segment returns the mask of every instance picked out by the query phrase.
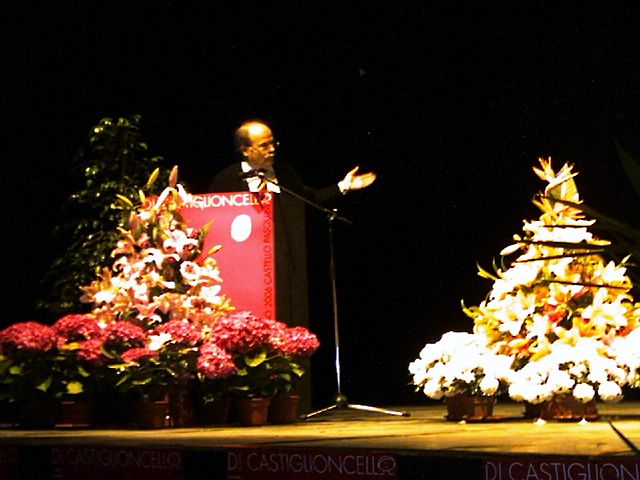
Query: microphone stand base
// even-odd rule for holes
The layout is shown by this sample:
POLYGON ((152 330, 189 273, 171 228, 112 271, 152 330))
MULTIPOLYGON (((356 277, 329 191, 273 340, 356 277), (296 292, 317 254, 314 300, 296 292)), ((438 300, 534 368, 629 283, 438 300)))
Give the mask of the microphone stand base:
POLYGON ((364 411, 389 415, 406 417, 411 416, 409 412, 398 411, 365 405, 353 404, 349 403, 347 397, 342 394, 337 394, 334 404, 316 411, 300 416, 300 419, 305 420, 331 411, 336 410, 351 410, 364 411))

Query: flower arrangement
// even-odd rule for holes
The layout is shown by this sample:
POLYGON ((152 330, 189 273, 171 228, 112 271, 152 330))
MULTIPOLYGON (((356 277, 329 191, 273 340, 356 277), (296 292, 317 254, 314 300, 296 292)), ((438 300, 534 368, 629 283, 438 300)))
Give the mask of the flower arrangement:
POLYGON ((58 379, 54 379, 53 361, 57 354, 57 334, 53 328, 33 321, 15 323, 0 332, 0 372, 2 376, 1 383, 3 387, 0 399, 9 402, 25 402, 33 400, 39 400, 52 399, 63 394, 65 389, 58 379))
MULTIPOLYGON (((93 304, 92 314, 105 323, 121 320, 128 320, 149 329, 171 320, 186 320, 203 325, 213 323, 227 312, 233 309, 229 301, 221 292, 222 280, 215 260, 211 257, 202 255, 202 246, 209 227, 197 229, 188 226, 180 213, 180 209, 191 201, 191 197, 177 181, 177 168, 173 169, 168 186, 157 198, 147 198, 140 192, 141 204, 131 215, 128 229, 121 228, 122 235, 111 255, 116 259, 112 269, 103 269, 96 280, 83 289, 82 302, 93 304)), ((132 203, 129 199, 121 197, 121 201, 132 203)))
POLYGON ((215 343, 207 342, 202 345, 199 349, 196 364, 196 373, 198 380, 198 388, 200 397, 203 403, 207 403, 230 395, 229 390, 229 385, 227 380, 236 373, 237 367, 231 354, 226 350, 215 343))
MULTIPOLYGON (((622 386, 639 387, 640 303, 635 303, 630 293, 632 284, 627 274, 626 258, 620 263, 605 259, 604 254, 608 241, 598 238, 588 230, 596 221, 587 219, 579 207, 581 202, 574 179, 577 174, 568 163, 556 172, 551 165, 551 160, 540 159, 540 168, 533 168, 538 177, 548 183, 545 190, 535 197, 533 203, 543 212, 538 220, 524 221, 523 234, 514 235, 515 243, 502 250, 503 263, 492 273, 480 268, 479 275, 494 282, 485 300, 476 306, 466 307, 463 302, 463 312, 474 321, 473 332, 483 340, 483 347, 496 354, 513 359, 510 374, 502 377, 508 384, 508 393, 515 400, 539 403, 561 395, 571 395, 585 404, 597 397, 604 401, 616 401, 622 398, 622 386), (518 254, 514 260, 507 261, 508 256, 518 254)), ((453 368, 471 378, 465 366, 470 352, 460 347, 450 346, 446 335, 445 345, 427 346, 419 358, 409 366, 416 384, 424 387, 425 394, 434 398, 456 389, 460 381, 456 376, 442 374, 446 369, 453 368)))
POLYGON ((132 209, 128 229, 120 228, 121 235, 112 254, 115 260, 112 268, 100 271, 95 281, 83 288, 82 301, 93 305, 92 315, 105 326, 102 350, 110 359, 111 380, 117 390, 138 399, 159 399, 173 389, 196 381, 196 365, 199 346, 204 343, 206 333, 211 326, 233 308, 229 301, 221 292, 222 281, 215 259, 203 255, 202 246, 209 227, 198 229, 188 227, 179 210, 191 201, 191 197, 177 181, 177 167, 170 174, 169 186, 156 198, 146 197, 140 192, 140 204, 136 209, 128 198, 119 198, 132 209))
POLYGON ((511 372, 512 357, 497 354, 487 347, 487 339, 481 335, 462 332, 446 332, 439 341, 425 345, 417 359, 410 363, 409 370, 417 390, 421 389, 426 396, 432 399, 439 399, 456 395, 463 394, 478 396, 492 396, 497 395, 505 391, 508 379, 511 372))
MULTIPOLYGON (((195 324, 185 320, 172 320, 146 332, 136 325, 130 323, 129 330, 140 329, 140 340, 116 356, 120 362, 110 365, 111 369, 115 370, 117 379, 115 383, 116 389, 137 399, 144 400, 160 400, 173 391, 186 388, 188 384, 195 381, 195 365, 199 346, 202 342, 202 330, 195 324)), ((123 324, 123 326, 130 322, 123 321, 111 325, 123 324)))
POLYGON ((275 320, 259 318, 248 312, 237 312, 222 292, 222 280, 215 260, 201 252, 208 226, 198 229, 190 228, 180 214, 180 209, 191 201, 191 197, 177 181, 177 169, 173 169, 167 188, 156 198, 147 198, 140 192, 140 205, 135 208, 129 199, 121 198, 132 210, 128 228, 120 228, 120 238, 112 254, 115 260, 112 268, 99 271, 95 280, 83 289, 82 301, 93 306, 90 314, 68 314, 50 327, 33 321, 16 324, 0 332, 0 382, 4 387, 0 399, 23 401, 39 396, 51 398, 102 392, 119 392, 133 400, 159 400, 197 387, 204 400, 231 395, 239 397, 270 396, 292 392, 305 372, 305 363, 319 346, 316 336, 303 327, 289 327, 275 320))
POLYGON ((624 396, 620 386, 628 383, 629 373, 613 359, 601 354, 598 341, 588 338, 582 338, 575 345, 556 343, 551 346, 551 353, 539 359, 529 362, 513 374, 509 387, 509 396, 515 400, 536 404, 549 401, 556 395, 572 395, 584 404, 594 399, 596 395, 602 400, 608 402, 618 401, 624 396))
POLYGON ((60 318, 52 325, 58 336, 57 345, 58 353, 56 360, 60 374, 66 387, 66 395, 90 397, 100 392, 104 386, 103 382, 105 369, 108 359, 103 353, 102 346, 103 328, 93 316, 85 314, 69 314, 60 318))
POLYGON ((32 400, 45 399, 49 400, 91 395, 99 388, 101 377, 100 372, 107 359, 101 352, 101 343, 102 329, 91 316, 82 314, 69 314, 56 321, 52 327, 32 321, 17 323, 8 327, 0 332, 0 382, 5 385, 1 399, 11 402, 24 402, 32 400))
POLYGON ((235 396, 244 397, 264 396, 268 397, 292 393, 305 372, 305 361, 317 350, 319 343, 316 336, 303 327, 289 327, 281 322, 257 317, 248 312, 238 312, 221 319, 212 326, 209 336, 209 341, 217 346, 229 355, 223 365, 229 365, 230 359, 237 368, 227 380, 228 391, 235 396))

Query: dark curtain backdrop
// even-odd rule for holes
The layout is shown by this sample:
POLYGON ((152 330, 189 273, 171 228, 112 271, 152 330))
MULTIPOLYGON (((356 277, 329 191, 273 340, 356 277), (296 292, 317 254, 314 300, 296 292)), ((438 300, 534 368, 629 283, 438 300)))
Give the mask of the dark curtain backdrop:
MULTIPOLYGON (((354 225, 339 225, 335 233, 344 392, 357 403, 394 404, 426 401, 408 386, 407 366, 425 344, 449 330, 470 330, 471 324, 460 311, 460 299, 475 305, 491 286, 476 275, 476 261, 488 267, 526 218, 538 217, 530 199, 542 186, 531 170, 538 158, 551 156, 558 166, 571 161, 580 173, 577 182, 584 199, 595 208, 639 225, 639 202, 621 168, 613 145, 616 141, 640 158, 640 8, 632 2, 426 2, 422 1, 264 2, 132 1, 23 3, 4 6, 1 58, 4 79, 2 165, 6 185, 4 210, 5 304, 2 326, 38 317, 32 307, 42 277, 54 253, 48 246, 60 206, 69 193, 71 159, 93 124, 103 117, 141 114, 151 149, 180 167, 182 179, 193 192, 205 192, 210 176, 233 159, 231 132, 239 120, 254 115, 270 120, 282 145, 278 155, 293 163, 309 185, 322 186, 340 179, 354 164, 379 173, 379 182, 346 200, 341 211, 354 225)), ((312 326, 324 343, 314 360, 315 377, 327 403, 335 391, 326 219, 320 214, 309 215, 312 326)))

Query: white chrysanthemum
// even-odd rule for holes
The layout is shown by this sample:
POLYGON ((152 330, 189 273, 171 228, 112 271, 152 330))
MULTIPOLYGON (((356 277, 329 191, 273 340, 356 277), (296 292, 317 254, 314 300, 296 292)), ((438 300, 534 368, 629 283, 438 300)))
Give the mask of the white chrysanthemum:
POLYGON ((495 376, 486 375, 479 384, 480 389, 484 395, 492 395, 496 394, 500 385, 499 381, 495 376))
POLYGON ((424 384, 423 390, 424 394, 428 397, 436 400, 441 399, 444 395, 444 393, 439 382, 436 380, 432 380, 424 384))
POLYGON ((580 401, 584 403, 591 401, 595 395, 595 391, 593 387, 589 384, 585 383, 578 383, 574 388, 573 392, 573 396, 580 401))
POLYGON ((486 346, 487 336, 480 334, 472 334, 464 332, 448 332, 436 343, 428 344, 421 350, 420 357, 409 364, 409 372, 413 377, 413 384, 423 387, 423 392, 431 398, 439 398, 443 395, 453 395, 464 392, 492 395, 498 392, 500 381, 507 378, 511 371, 512 358, 504 355, 496 355, 486 346))
POLYGON ((422 385, 427 379, 426 368, 427 364, 420 357, 409 364, 409 371, 413 378, 413 383, 416 385, 422 385))
POLYGON ((575 384, 575 380, 571 378, 570 374, 566 371, 562 370, 552 370, 549 375, 548 382, 551 388, 556 392, 560 394, 568 393, 575 384))
POLYGON ((607 381, 600 384, 598 388, 598 394, 601 399, 606 402, 616 402, 622 400, 623 394, 621 387, 615 382, 611 381, 607 381))

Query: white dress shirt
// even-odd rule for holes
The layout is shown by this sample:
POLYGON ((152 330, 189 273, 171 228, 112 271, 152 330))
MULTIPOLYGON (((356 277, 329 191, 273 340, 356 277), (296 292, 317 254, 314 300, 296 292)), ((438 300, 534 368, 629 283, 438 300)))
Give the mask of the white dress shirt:
MULTIPOLYGON (((257 192, 264 191, 265 187, 268 192, 280 193, 280 188, 277 184, 277 178, 273 169, 268 169, 266 173, 266 180, 257 175, 245 178, 249 189, 252 192, 257 192)), ((241 164, 242 171, 245 173, 255 170, 248 163, 243 161, 241 164)))

